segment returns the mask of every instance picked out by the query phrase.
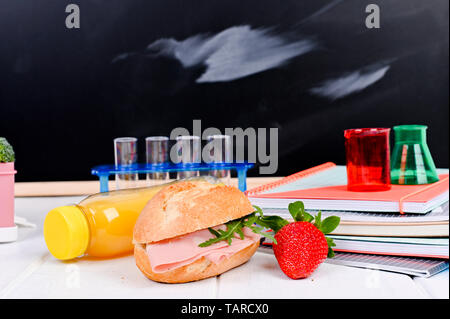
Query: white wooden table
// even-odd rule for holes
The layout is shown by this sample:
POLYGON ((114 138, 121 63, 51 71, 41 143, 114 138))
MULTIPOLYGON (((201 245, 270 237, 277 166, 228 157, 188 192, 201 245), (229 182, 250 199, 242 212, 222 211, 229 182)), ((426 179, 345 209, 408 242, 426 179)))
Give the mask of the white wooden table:
POLYGON ((19 227, 19 240, 13 243, 0 244, 0 298, 382 298, 449 298, 449 275, 447 271, 428 279, 412 278, 406 275, 327 264, 322 264, 310 278, 299 280, 291 280, 280 271, 274 256, 258 251, 249 262, 218 277, 192 283, 172 285, 155 283, 145 278, 136 267, 132 256, 106 260, 94 260, 83 258, 69 262, 62 262, 55 259, 48 253, 42 234, 42 226, 45 215, 51 208, 77 202, 84 197, 29 197, 16 199, 16 215, 22 217, 37 225, 36 229, 19 227))

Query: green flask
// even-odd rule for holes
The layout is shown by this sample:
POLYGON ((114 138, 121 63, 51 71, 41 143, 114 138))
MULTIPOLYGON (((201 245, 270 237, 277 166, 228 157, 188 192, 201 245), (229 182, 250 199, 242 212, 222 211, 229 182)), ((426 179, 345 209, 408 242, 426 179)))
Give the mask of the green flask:
POLYGON ((426 134, 427 126, 423 125, 402 125, 393 127, 395 134, 395 142, 391 159, 391 184, 409 185, 426 184, 433 183, 439 180, 432 157, 426 142, 426 134))

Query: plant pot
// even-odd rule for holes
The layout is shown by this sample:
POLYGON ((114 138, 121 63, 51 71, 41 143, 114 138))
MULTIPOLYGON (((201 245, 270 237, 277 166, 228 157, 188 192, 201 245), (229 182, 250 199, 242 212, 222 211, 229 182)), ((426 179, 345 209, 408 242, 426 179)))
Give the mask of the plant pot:
POLYGON ((14 176, 16 172, 14 169, 14 161, 9 163, 0 163, 0 242, 9 242, 17 240, 17 228, 14 222, 14 176))

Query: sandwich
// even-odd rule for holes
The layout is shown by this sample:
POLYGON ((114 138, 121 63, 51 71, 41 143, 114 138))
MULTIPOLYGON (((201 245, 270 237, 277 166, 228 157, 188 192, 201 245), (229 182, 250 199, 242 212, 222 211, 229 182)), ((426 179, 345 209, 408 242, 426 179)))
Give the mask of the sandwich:
POLYGON ((243 264, 251 258, 258 248, 261 236, 267 235, 264 229, 256 226, 255 209, 245 195, 235 187, 213 184, 206 181, 183 181, 167 186, 160 191, 147 203, 136 222, 133 234, 134 253, 136 265, 145 276, 154 281, 168 283, 182 283, 199 280, 218 275, 243 264))

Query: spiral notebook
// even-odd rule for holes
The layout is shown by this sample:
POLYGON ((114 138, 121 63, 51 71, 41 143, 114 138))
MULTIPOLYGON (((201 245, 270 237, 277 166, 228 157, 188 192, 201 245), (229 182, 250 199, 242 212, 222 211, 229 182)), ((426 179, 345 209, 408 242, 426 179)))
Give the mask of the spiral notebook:
POLYGON ((306 209, 315 210, 326 210, 372 212, 386 212, 415 213, 424 214, 443 204, 449 200, 449 179, 448 170, 444 169, 438 170, 440 180, 436 183, 423 185, 393 185, 389 191, 369 192, 354 192, 348 191, 346 186, 347 182, 346 167, 329 162, 283 178, 278 181, 249 190, 246 193, 252 203, 263 208, 287 208, 289 203, 298 200, 303 201, 306 209))
POLYGON ((327 263, 354 267, 389 271, 392 272, 401 273, 413 276, 428 278, 436 274, 449 268, 449 263, 445 260, 408 257, 370 255, 351 253, 336 252, 336 256, 333 258, 328 258, 326 261, 327 263))
MULTIPOLYGON (((361 268, 381 270, 405 274, 413 276, 428 278, 436 274, 449 268, 449 264, 448 260, 438 259, 432 259, 411 257, 365 254, 342 252, 335 251, 335 257, 326 259, 325 263, 333 264, 352 267, 361 268)), ((258 248, 259 253, 273 254, 272 245, 261 244, 258 248)))

